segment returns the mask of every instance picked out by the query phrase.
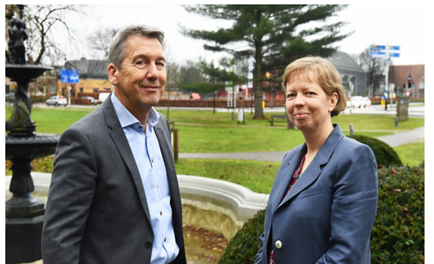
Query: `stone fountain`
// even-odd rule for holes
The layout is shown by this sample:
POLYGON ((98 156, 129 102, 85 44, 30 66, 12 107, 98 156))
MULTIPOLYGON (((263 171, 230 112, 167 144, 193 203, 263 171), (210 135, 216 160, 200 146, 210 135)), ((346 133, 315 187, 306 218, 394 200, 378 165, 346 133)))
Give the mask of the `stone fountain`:
POLYGON ((27 38, 23 17, 24 5, 18 5, 20 13, 20 18, 10 18, 8 29, 9 39, 8 43, 9 53, 6 66, 6 76, 17 83, 17 88, 15 94, 15 100, 10 118, 6 123, 6 158, 12 162, 11 170, 13 171, 9 189, 13 196, 6 203, 6 263, 16 263, 31 262, 41 259, 41 236, 45 203, 32 197, 34 186, 31 174, 31 162, 35 159, 54 154, 60 136, 49 134, 36 134, 36 124, 31 119, 32 102, 28 93, 28 85, 46 71, 54 68, 37 65, 30 65, 26 63, 24 42, 27 38))

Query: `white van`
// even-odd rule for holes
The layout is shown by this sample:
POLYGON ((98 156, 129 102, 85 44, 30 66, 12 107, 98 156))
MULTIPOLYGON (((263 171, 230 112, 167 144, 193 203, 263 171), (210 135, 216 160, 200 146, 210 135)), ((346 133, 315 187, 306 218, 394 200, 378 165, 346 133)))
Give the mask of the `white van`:
POLYGON ((106 99, 107 99, 110 94, 110 92, 101 92, 103 93, 99 93, 98 98, 97 104, 102 104, 105 100, 106 99))

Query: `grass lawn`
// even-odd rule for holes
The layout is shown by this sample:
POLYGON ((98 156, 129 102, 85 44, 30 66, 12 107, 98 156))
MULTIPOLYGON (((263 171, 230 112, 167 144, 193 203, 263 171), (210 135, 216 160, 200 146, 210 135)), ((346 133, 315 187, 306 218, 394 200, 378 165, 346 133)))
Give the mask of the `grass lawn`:
MULTIPOLYGON (((170 110, 169 116, 179 133, 179 152, 185 153, 251 152, 266 151, 287 151, 304 142, 301 132, 297 130, 287 130, 285 122, 276 122, 274 127, 267 120, 272 114, 284 114, 282 113, 266 113, 266 120, 253 120, 249 111, 245 115, 245 124, 237 124, 237 113, 232 121, 232 112, 220 112, 192 110, 170 110)), ((180 159, 176 164, 178 174, 196 175, 225 180, 243 185, 257 192, 268 193, 271 189, 274 178, 280 164, 279 162, 268 162, 237 160, 180 159)), ((372 137, 378 137, 401 131, 413 129, 424 126, 424 118, 410 118, 405 122, 400 122, 398 129, 394 125, 394 116, 389 116, 351 114, 353 115, 342 115, 333 118, 333 123, 338 123, 345 134, 349 135, 349 125, 353 124, 355 134, 359 134, 372 137)), ((44 108, 32 107, 32 118, 36 123, 38 133, 51 133, 60 134, 73 123, 91 112, 95 108, 84 108, 56 107, 44 108)), ((403 163, 412 166, 419 166, 424 160, 424 143, 413 143, 395 148, 403 163)), ((52 172, 52 157, 46 157, 33 161, 34 170, 42 172, 52 172)), ((10 162, 6 160, 6 174, 10 175, 10 162)), ((6 121, 10 115, 10 107, 6 106, 6 121)), ((160 110, 161 113, 166 114, 166 110, 160 110)))

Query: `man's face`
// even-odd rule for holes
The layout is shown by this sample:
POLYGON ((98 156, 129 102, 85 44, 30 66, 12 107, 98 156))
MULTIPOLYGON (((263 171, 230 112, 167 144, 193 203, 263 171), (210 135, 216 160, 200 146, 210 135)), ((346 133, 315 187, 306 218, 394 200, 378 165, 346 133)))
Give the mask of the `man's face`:
POLYGON ((148 111, 151 107, 157 105, 165 89, 166 81, 166 74, 164 53, 160 42, 156 39, 139 36, 131 36, 127 38, 125 47, 127 52, 125 58, 123 59, 121 69, 119 69, 111 63, 108 68, 110 81, 115 87, 115 92, 116 96, 120 101, 131 113, 137 117, 144 111, 148 111))

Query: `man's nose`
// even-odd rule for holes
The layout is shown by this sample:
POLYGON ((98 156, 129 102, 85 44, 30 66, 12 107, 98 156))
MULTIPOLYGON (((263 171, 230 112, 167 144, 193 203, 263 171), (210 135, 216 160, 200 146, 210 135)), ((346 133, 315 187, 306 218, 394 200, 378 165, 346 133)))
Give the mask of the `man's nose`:
POLYGON ((147 69, 146 77, 150 79, 153 79, 158 78, 159 74, 159 72, 155 63, 150 63, 147 69))

